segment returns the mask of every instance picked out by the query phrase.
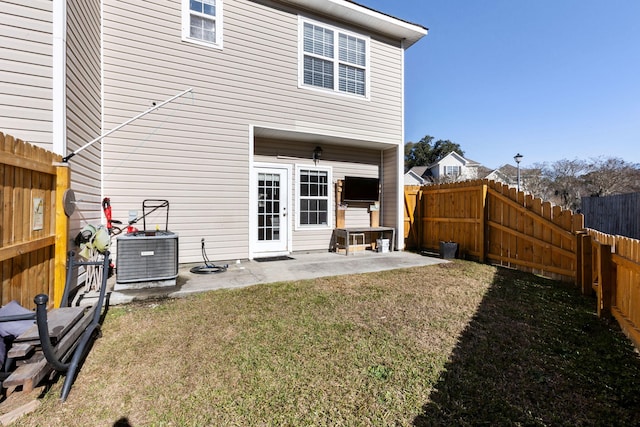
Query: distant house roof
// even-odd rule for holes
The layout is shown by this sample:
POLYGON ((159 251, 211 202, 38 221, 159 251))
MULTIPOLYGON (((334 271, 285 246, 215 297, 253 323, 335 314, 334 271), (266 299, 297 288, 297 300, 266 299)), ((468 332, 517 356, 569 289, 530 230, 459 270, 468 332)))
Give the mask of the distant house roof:
POLYGON ((424 173, 427 172, 428 168, 427 166, 413 166, 415 167, 411 168, 409 172, 411 172, 420 177, 422 177, 426 174, 424 173))
POLYGON ((482 167, 482 165, 478 162, 476 161, 465 157, 465 160, 468 162, 466 166, 471 167, 482 167))
POLYGON ((505 164, 496 169, 491 169, 481 166, 478 169, 478 178, 487 179, 498 181, 511 185, 517 180, 517 167, 513 166, 509 164, 505 164))
POLYGON ((497 169, 499 170, 506 175, 515 177, 517 174, 517 167, 509 164, 506 164, 497 169))
POLYGON ((442 162, 444 160, 449 157, 454 157, 461 162, 464 166, 469 167, 476 167, 481 165, 477 162, 466 158, 454 151, 452 151, 437 161, 427 166, 428 170, 436 166, 442 162))
POLYGON ((411 172, 416 174, 421 177, 426 177, 431 176, 431 169, 435 167, 448 157, 455 157, 466 167, 472 167, 477 168, 482 166, 480 163, 470 159, 465 158, 456 152, 449 153, 441 159, 429 165, 425 166, 415 166, 410 169, 411 172))
POLYGON ((478 178, 483 179, 487 177, 492 173, 494 172, 494 170, 481 165, 477 167, 477 174, 478 178))
POLYGON ((416 173, 412 170, 409 170, 404 176, 404 185, 421 185, 425 184, 425 179, 421 176, 416 173))

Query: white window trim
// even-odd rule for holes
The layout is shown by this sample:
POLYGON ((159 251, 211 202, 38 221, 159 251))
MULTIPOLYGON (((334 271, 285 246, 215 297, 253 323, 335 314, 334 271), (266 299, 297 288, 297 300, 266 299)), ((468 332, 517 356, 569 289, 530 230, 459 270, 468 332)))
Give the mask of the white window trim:
POLYGON ((334 185, 332 177, 332 167, 328 166, 317 166, 305 164, 296 164, 295 168, 296 172, 295 177, 295 187, 293 192, 295 200, 295 230, 298 231, 321 230, 333 229, 334 205, 334 185), (300 174, 301 170, 310 170, 323 171, 327 172, 328 199, 327 208, 327 225, 312 225, 300 224, 300 190, 299 192, 300 174))
POLYGON ((459 165, 445 165, 444 168, 444 175, 447 176, 457 177, 462 175, 462 167, 459 165), (448 168, 452 168, 450 169, 456 168, 455 173, 448 173, 447 170, 448 168))
POLYGON ((369 36, 351 31, 298 15, 298 88, 303 89, 349 97, 364 100, 370 100, 371 86, 371 78, 370 49, 371 41, 369 36), (334 57, 332 61, 334 65, 334 89, 329 89, 311 85, 304 84, 304 23, 312 24, 332 30, 334 33, 334 57), (338 82, 339 76, 339 66, 340 62, 338 58, 339 52, 339 47, 338 38, 340 33, 365 40, 366 44, 365 83, 365 96, 361 95, 340 91, 338 82))
POLYGON ((203 40, 190 37, 190 18, 191 12, 189 3, 189 0, 182 0, 182 40, 191 43, 212 48, 221 49, 223 48, 223 20, 224 0, 216 0, 216 14, 215 18, 216 26, 216 42, 214 43, 208 42, 203 40))

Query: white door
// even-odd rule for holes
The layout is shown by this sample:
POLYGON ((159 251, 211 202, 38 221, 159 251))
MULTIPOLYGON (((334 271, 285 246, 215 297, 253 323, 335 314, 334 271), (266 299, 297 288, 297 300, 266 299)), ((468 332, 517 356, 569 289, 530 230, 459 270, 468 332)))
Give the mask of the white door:
POLYGON ((282 254, 288 253, 288 232, 289 228, 288 199, 288 169, 275 167, 255 167, 254 171, 253 184, 257 190, 256 205, 253 210, 257 216, 255 223, 253 250, 255 256, 282 254))

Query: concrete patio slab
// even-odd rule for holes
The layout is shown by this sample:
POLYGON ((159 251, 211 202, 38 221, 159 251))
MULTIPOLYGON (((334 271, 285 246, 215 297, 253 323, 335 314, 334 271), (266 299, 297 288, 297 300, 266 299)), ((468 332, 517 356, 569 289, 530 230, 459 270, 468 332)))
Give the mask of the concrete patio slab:
MULTIPOLYGON (((110 278, 109 288, 110 292, 109 305, 123 304, 147 299, 184 297, 191 294, 219 289, 230 289, 269 283, 317 278, 322 277, 374 272, 442 263, 447 261, 434 257, 403 251, 381 253, 362 251, 348 256, 331 252, 313 253, 295 253, 289 256, 293 259, 265 262, 250 261, 232 262, 226 272, 206 274, 195 274, 189 270, 198 264, 179 265, 179 273, 175 286, 159 286, 135 289, 129 289, 114 291, 115 278, 110 278)), ((86 295, 84 299, 90 299, 91 295, 86 295)), ((221 261, 214 264, 223 264, 221 261)))

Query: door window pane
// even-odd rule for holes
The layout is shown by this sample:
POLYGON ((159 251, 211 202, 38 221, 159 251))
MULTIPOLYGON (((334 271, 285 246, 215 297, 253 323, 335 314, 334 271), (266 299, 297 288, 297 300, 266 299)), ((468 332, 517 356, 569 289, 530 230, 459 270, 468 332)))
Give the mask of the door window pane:
POLYGON ((260 173, 258 175, 258 241, 264 241, 279 240, 280 234, 280 174, 260 173))

